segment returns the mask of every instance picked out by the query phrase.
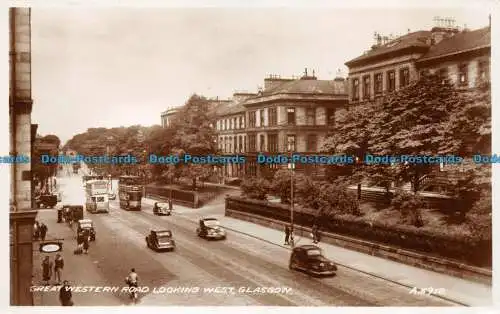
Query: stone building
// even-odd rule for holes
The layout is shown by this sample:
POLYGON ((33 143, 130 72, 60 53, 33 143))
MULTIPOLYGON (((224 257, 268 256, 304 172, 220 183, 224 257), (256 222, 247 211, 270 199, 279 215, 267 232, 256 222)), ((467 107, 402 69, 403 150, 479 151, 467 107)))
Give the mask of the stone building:
POLYGON ((179 109, 179 107, 176 107, 168 109, 167 110, 161 113, 161 124, 163 128, 167 128, 171 126, 173 118, 178 111, 179 109))
MULTIPOLYGON (((10 130, 10 155, 23 155, 31 158, 32 149, 37 127, 31 124, 32 99, 31 90, 31 8, 10 8, 9 12, 10 30, 9 66, 10 70, 9 110, 10 130)), ((11 305, 33 305, 33 298, 30 288, 32 284, 33 254, 32 234, 34 222, 37 212, 33 210, 32 198, 33 192, 31 179, 31 163, 11 165, 10 243, 10 267, 11 273, 10 284, 10 299, 11 305)))
MULTIPOLYGON (((245 98, 235 106, 226 109, 218 118, 218 144, 226 154, 239 154, 244 153, 247 159, 243 169, 239 166, 237 171, 226 172, 225 175, 231 177, 241 177, 245 175, 271 175, 280 165, 258 165, 255 158, 259 152, 270 155, 285 154, 292 152, 315 154, 320 151, 330 127, 334 125, 338 111, 346 106, 348 101, 346 83, 344 79, 339 77, 332 80, 318 80, 314 75, 307 75, 307 69, 301 78, 283 78, 276 76, 270 76, 264 80, 264 88, 255 95, 247 94, 245 98)), ((297 166, 297 170, 313 171, 312 167, 301 167, 297 166)))
POLYGON ((430 47, 429 51, 416 61, 416 67, 421 73, 427 71, 431 73, 438 74, 459 88, 472 88, 476 87, 481 83, 490 81, 491 47, 491 31, 490 26, 472 31, 465 30, 450 38, 443 40, 438 44, 430 47))

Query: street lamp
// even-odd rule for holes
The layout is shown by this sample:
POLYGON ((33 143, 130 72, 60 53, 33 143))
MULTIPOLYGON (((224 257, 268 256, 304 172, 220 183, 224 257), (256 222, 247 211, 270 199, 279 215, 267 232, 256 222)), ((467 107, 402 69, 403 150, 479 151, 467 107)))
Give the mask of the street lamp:
POLYGON ((290 155, 290 162, 288 163, 288 167, 291 171, 291 189, 290 210, 290 222, 291 226, 290 239, 290 243, 293 248, 294 246, 294 173, 295 165, 292 161, 293 153, 293 149, 292 145, 295 144, 291 142, 294 140, 289 140, 288 151, 289 149, 290 155))

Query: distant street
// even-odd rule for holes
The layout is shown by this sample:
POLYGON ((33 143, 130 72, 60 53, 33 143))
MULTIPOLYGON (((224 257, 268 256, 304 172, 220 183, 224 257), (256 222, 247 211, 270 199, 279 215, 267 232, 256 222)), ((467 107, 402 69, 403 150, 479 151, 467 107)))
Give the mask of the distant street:
MULTIPOLYGON (((152 202, 145 200, 141 212, 129 212, 119 208, 118 199, 111 203, 109 214, 84 214, 95 222, 97 241, 91 243, 89 255, 74 256, 75 239, 70 239, 73 233, 66 224, 56 224, 56 212, 52 210, 41 211, 38 218, 49 226, 49 234, 53 237, 63 236, 67 239, 64 252, 66 260, 72 262, 64 276, 76 286, 89 286, 96 285, 123 286, 125 278, 132 267, 136 268, 140 278, 140 286, 149 286, 150 292, 140 294, 140 305, 247 305, 290 306, 441 306, 450 304, 429 297, 410 295, 408 289, 343 268, 334 278, 313 278, 303 273, 293 272, 288 269, 289 250, 270 244, 229 230, 227 241, 211 242, 198 238, 195 233, 197 218, 208 213, 223 212, 223 205, 210 209, 196 209, 175 212, 173 216, 157 217, 152 214, 152 202), (158 253, 146 248, 145 237, 151 229, 171 229, 178 248, 173 252, 158 253), (283 288, 281 293, 257 293, 253 290, 259 287, 283 288), (199 292, 171 292, 173 288, 187 288, 202 287, 199 292), (170 287, 170 293, 152 293, 153 287, 170 287), (211 293, 203 288, 228 287, 211 293), (236 289, 233 294, 229 287, 236 289)), ((58 184, 64 200, 59 204, 85 204, 81 176, 58 177, 58 184)), ((129 304, 127 294, 117 292, 98 297, 94 294, 82 293, 75 297, 75 305, 98 305, 129 304)), ((52 299, 46 295, 55 292, 44 292, 44 300, 52 299)))

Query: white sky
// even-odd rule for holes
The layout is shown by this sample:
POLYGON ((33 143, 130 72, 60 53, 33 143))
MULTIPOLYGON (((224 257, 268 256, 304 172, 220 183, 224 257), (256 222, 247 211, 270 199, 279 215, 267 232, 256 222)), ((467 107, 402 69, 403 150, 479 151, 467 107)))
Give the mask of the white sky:
POLYGON ((433 16, 454 17, 459 25, 474 29, 488 25, 488 11, 469 8, 395 9, 347 9, 322 7, 306 9, 264 8, 257 9, 227 8, 78 8, 32 8, 32 82, 34 105, 32 120, 39 125, 38 134, 57 134, 63 142, 91 127, 114 127, 138 124, 147 125, 160 124, 160 113, 169 107, 183 104, 192 92, 211 97, 229 98, 236 89, 254 92, 268 74, 278 74, 284 76, 300 75, 305 68, 314 69, 319 79, 333 79, 339 67, 346 73, 345 62, 358 56, 372 45, 374 32, 404 34, 409 30, 429 30, 433 25, 433 16))

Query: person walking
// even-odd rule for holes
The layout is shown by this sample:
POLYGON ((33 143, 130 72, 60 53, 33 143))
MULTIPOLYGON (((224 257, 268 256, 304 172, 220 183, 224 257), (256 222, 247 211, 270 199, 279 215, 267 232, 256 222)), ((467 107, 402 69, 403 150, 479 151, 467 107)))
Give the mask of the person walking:
POLYGON ((55 262, 54 263, 55 279, 57 283, 57 285, 60 285, 62 280, 62 273, 64 266, 64 261, 63 257, 59 254, 56 254, 55 262))
POLYGON ((60 290, 59 298, 62 306, 73 306, 72 295, 71 288, 69 283, 66 279, 63 283, 63 285, 60 290))
POLYGON ((45 256, 45 257, 42 263, 42 275, 44 283, 44 285, 48 285, 50 280, 52 276, 52 263, 50 260, 49 256, 45 256))
POLYGON ((85 232, 83 238, 83 249, 85 254, 88 254, 89 245, 90 237, 89 233, 87 232, 85 232))
POLYGON ((84 236, 83 232, 79 232, 77 236, 77 250, 78 254, 81 254, 83 249, 84 237, 84 236))
POLYGON ((291 244, 289 243, 290 235, 290 228, 287 224, 285 227, 285 243, 283 244, 287 245, 291 244))
POLYGON ((311 230, 311 234, 313 239, 313 243, 316 244, 317 242, 317 228, 318 228, 316 224, 314 225, 313 226, 311 230))
POLYGON ((42 241, 45 241, 46 236, 48 229, 48 227, 43 223, 41 223, 40 228, 40 236, 42 241))

